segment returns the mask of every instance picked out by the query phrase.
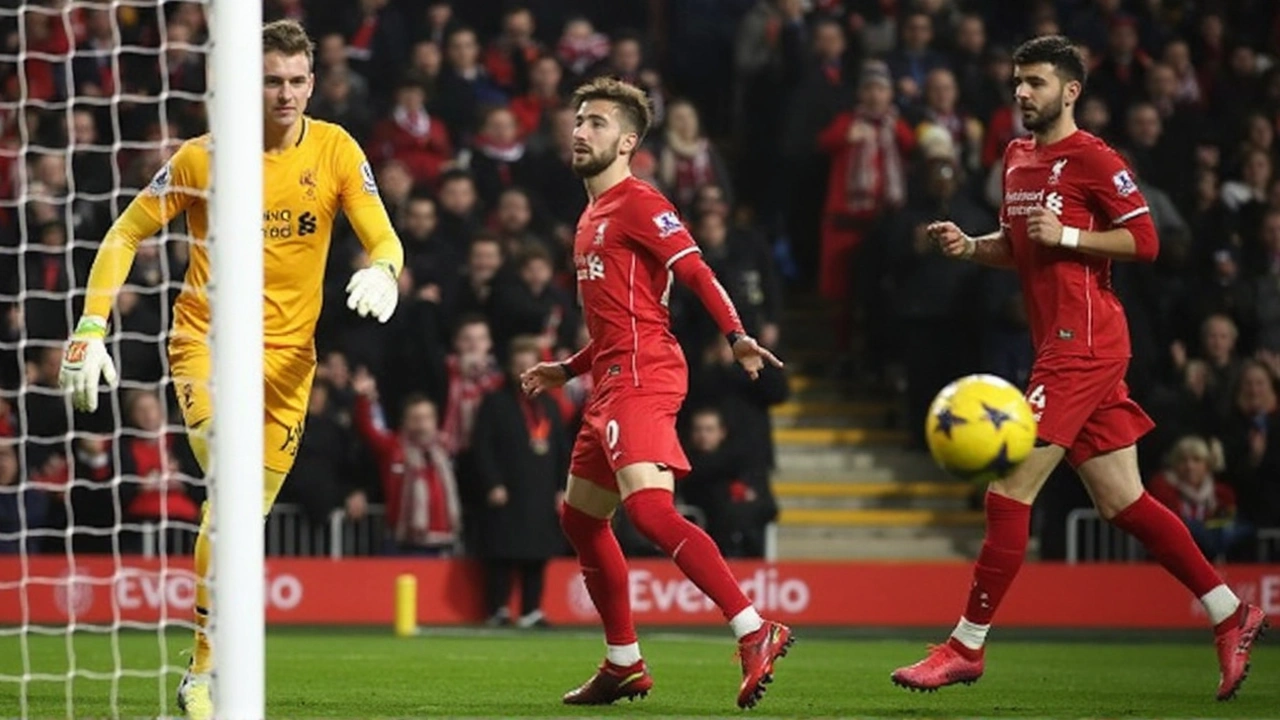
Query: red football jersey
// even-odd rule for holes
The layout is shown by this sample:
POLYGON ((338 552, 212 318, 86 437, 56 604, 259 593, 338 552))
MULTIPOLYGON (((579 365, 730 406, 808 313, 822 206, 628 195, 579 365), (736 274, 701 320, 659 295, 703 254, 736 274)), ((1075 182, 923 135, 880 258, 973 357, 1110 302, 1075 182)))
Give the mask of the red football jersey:
POLYGON ((1038 358, 1061 355, 1126 358, 1131 354, 1127 320, 1122 306, 1111 285, 1111 260, 1070 249, 1040 245, 1027 237, 1027 217, 1033 207, 1045 207, 1057 215, 1063 226, 1087 230, 1106 230, 1143 217, 1150 211, 1129 170, 1119 155, 1100 139, 1080 130, 1062 140, 1039 148, 1031 137, 1010 141, 1005 153, 1001 224, 1010 237, 1015 264, 1021 280, 1032 341, 1038 358))
POLYGON ((700 250, 668 200, 655 188, 631 176, 596 197, 585 209, 578 222, 574 243, 574 259, 580 301, 595 352, 591 374, 598 392, 621 387, 643 388, 647 391, 684 393, 687 389, 687 367, 682 350, 670 330, 668 299, 674 279, 671 267, 681 257, 700 250))

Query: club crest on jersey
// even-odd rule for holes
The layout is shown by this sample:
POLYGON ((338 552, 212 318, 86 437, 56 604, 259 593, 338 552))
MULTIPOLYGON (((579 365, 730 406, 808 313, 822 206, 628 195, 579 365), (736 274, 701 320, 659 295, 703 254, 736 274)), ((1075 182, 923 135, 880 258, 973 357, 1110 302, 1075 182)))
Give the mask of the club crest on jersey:
POLYGON ((601 246, 604 244, 605 234, 608 224, 608 220, 604 220, 597 226, 593 242, 593 246, 601 246))
POLYGON ((680 231, 684 227, 674 211, 666 211, 652 217, 652 220, 658 229, 660 237, 665 238, 670 236, 680 231))
POLYGON ((1068 162, 1068 158, 1062 158, 1053 163, 1047 184, 1054 185, 1059 183, 1063 171, 1068 162))
POLYGON ((575 257, 576 277, 578 281, 591 281, 603 279, 605 275, 605 266, 603 258, 594 252, 583 255, 579 255, 575 257))
POLYGON ((1062 195, 1056 192, 1051 192, 1045 197, 1044 206, 1056 215, 1061 217, 1064 207, 1064 201, 1062 195))
POLYGON ((374 173, 367 159, 360 165, 360 171, 362 178, 363 190, 370 195, 378 195, 378 189, 374 173))
POLYGON ((307 201, 316 201, 317 183, 314 169, 304 169, 300 175, 299 182, 304 191, 304 196, 307 201))
POLYGON ((1127 169, 1121 169, 1113 175, 1112 180, 1117 193, 1121 197, 1125 197, 1137 191, 1138 189, 1135 182, 1127 169))
POLYGON ((171 182, 171 164, 166 161, 165 165, 156 172, 148 186, 147 191, 151 194, 157 196, 162 195, 169 190, 171 182))

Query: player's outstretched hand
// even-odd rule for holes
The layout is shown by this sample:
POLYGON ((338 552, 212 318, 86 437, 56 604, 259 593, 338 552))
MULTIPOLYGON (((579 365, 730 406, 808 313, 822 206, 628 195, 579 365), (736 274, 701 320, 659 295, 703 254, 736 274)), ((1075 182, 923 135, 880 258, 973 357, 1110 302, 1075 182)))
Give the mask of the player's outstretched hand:
POLYGON ((522 391, 534 398, 543 392, 561 387, 570 379, 567 372, 561 363, 541 362, 521 374, 522 391))
POLYGON ((1028 214, 1027 229, 1029 239, 1039 244, 1053 247, 1061 244, 1063 236, 1063 227, 1057 216, 1051 211, 1043 207, 1033 207, 1028 214))
POLYGON ((346 288, 348 295, 347 306, 363 317, 373 316, 381 323, 386 323, 395 310, 400 292, 394 268, 388 262, 376 262, 370 266, 354 273, 346 288))
POLYGON ((752 337, 743 335, 734 342, 732 348, 735 359, 739 362, 747 373, 753 380, 757 378, 760 371, 766 363, 780 369, 785 365, 770 351, 762 346, 752 337))
POLYGON ((99 383, 104 378, 110 388, 116 388, 118 375, 104 342, 106 323, 102 318, 85 317, 79 323, 66 348, 59 372, 59 384, 62 390, 70 394, 74 407, 78 410, 91 413, 96 411, 98 404, 99 383))
POLYGON ((964 233, 955 223, 948 221, 941 221, 928 224, 926 231, 934 240, 943 254, 948 257, 964 259, 972 256, 975 250, 975 241, 964 233))

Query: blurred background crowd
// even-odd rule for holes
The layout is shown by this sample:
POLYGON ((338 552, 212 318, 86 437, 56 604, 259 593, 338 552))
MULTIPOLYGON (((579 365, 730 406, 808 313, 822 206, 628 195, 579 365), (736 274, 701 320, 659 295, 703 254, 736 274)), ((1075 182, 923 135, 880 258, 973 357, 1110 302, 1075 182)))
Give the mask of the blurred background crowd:
MULTIPOLYGON (((476 555, 488 560, 494 609, 515 575, 536 588, 542 562, 565 549, 554 517, 577 419, 589 389, 580 378, 557 395, 531 402, 519 396, 511 376, 539 359, 565 356, 585 342, 568 249, 586 194, 569 166, 574 112, 565 102, 577 82, 603 73, 626 79, 649 93, 657 122, 631 166, 675 203, 754 334, 781 353, 818 343, 787 329, 786 305, 821 298, 827 333, 809 372, 825 374, 851 394, 896 397, 913 448, 921 449, 924 408, 942 384, 979 369, 1024 383, 1032 357, 1015 275, 944 260, 932 252, 922 227, 945 216, 976 235, 996 227, 1004 144, 1025 133, 1010 94, 1011 50, 1030 36, 1064 33, 1080 44, 1091 73, 1076 121, 1124 152, 1151 207, 1162 245, 1156 264, 1116 266, 1113 284, 1126 305, 1133 339, 1131 390, 1159 424, 1139 448, 1151 490, 1183 515, 1210 556, 1249 559, 1253 529, 1280 526, 1280 181, 1275 171, 1280 123, 1280 4, 1267 0, 542 0, 525 4, 423 0, 267 0, 265 17, 299 19, 317 41, 311 116, 343 125, 364 147, 406 251, 400 309, 386 327, 359 319, 344 308, 342 286, 366 260, 347 226, 333 237, 309 418, 295 467, 281 497, 320 521, 336 508, 355 520, 385 505, 385 552, 476 555)), ((55 0, 30 0, 0 13, 0 436, 26 440, 0 444, 0 486, 30 485, 40 491, 0 493, 0 551, 17 549, 16 527, 78 530, 26 538, 32 551, 133 549, 139 540, 109 528, 160 519, 195 521, 205 488, 184 440, 167 381, 163 339, 190 248, 182 226, 142 247, 111 324, 125 389, 96 416, 72 416, 56 388, 62 343, 78 314, 89 263, 108 224, 185 140, 206 131, 207 17, 198 2, 165 2, 153 8, 55 0)), ((758 556, 777 509, 768 482, 775 461, 768 408, 788 398, 782 371, 748 382, 695 298, 678 292, 671 299, 673 326, 691 364, 690 399, 680 425, 695 471, 680 487, 684 502, 731 556, 758 556)), ((1063 478, 1052 483, 1044 502, 1049 518, 1088 503, 1079 484, 1063 478)), ((521 622, 537 623, 535 591, 521 622)))

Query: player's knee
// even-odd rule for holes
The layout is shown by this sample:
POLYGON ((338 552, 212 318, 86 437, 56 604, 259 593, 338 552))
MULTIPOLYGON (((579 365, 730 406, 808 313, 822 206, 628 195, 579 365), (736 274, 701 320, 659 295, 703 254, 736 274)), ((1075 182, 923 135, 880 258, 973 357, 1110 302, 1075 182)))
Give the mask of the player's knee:
POLYGON ((673 494, 663 489, 649 488, 629 495, 623 502, 628 517, 638 532, 647 538, 654 541, 666 531, 687 521, 676 511, 673 494))
POLYGON ((559 516, 560 526, 566 538, 576 547, 581 540, 597 533, 610 532, 610 522, 608 518, 595 517, 565 502, 560 509, 559 516))
POLYGON ((1101 518, 1109 523, 1137 500, 1140 495, 1132 496, 1128 493, 1100 493, 1095 498, 1095 506, 1101 518))

